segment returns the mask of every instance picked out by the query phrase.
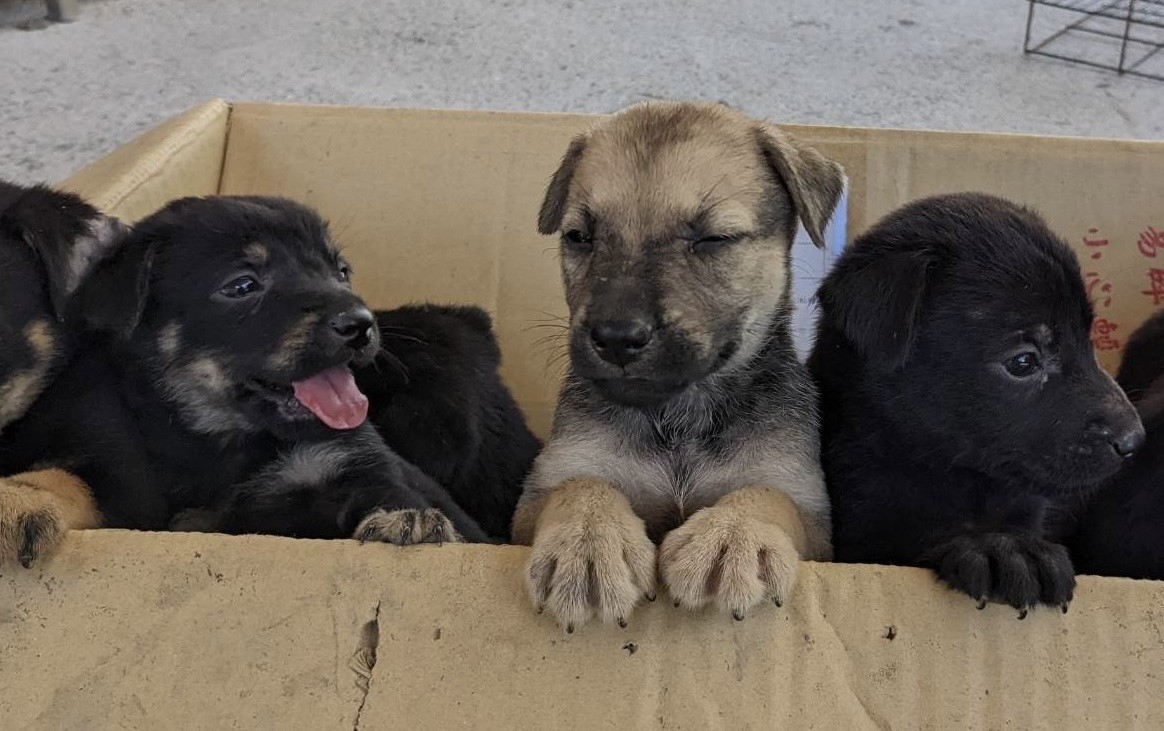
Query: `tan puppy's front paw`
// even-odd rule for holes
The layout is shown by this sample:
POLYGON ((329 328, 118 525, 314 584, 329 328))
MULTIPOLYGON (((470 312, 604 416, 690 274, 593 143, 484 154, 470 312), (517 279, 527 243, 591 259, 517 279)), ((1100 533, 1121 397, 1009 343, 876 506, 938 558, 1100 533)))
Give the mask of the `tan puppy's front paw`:
POLYGON ((547 610, 568 633, 595 615, 605 622, 617 621, 624 628, 631 611, 643 597, 653 600, 656 568, 656 548, 647 535, 643 521, 635 515, 624 495, 612 486, 589 480, 573 480, 554 488, 540 514, 526 573, 527 587, 534 605, 541 611, 547 610))
POLYGON ((455 543, 460 541, 460 537, 450 520, 439 509, 405 509, 390 511, 378 508, 369 513, 359 524, 353 534, 353 538, 362 542, 385 542, 403 546, 425 543, 455 543))
POLYGON ((26 568, 30 568, 37 560, 49 557, 56 551, 70 528, 82 529, 100 527, 102 519, 85 483, 70 473, 57 469, 47 469, 0 478, 0 564, 17 561, 26 568))
POLYGON ((714 600, 721 610, 730 612, 736 620, 742 620, 748 611, 763 601, 771 600, 780 607, 790 595, 795 583, 799 554, 793 541, 781 527, 752 518, 743 510, 733 506, 717 505, 697 511, 684 524, 670 532, 663 541, 659 555, 661 574, 676 604, 695 611, 714 600))

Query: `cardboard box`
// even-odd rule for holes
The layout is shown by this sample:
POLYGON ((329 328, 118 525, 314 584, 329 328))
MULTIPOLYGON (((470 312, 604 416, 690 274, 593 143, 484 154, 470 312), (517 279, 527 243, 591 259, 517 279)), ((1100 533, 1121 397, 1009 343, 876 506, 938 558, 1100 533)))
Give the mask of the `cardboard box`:
MULTIPOLYGON (((520 576, 527 549, 516 547, 408 547, 252 537, 93 531, 75 533, 50 567, 28 571, 4 568, 0 580, 0 717, 3 728, 559 728, 722 728, 791 726, 799 728, 1161 728, 1164 722, 1164 583, 1084 578, 1070 613, 1039 609, 1021 623, 1010 608, 981 610, 916 569, 806 563, 794 601, 783 609, 764 607, 741 623, 713 611, 688 615, 663 599, 636 612, 627 630, 591 624, 568 636, 529 608, 520 576), (370 673, 356 669, 374 645, 377 661, 370 673)), ((593 120, 579 116, 359 109, 212 102, 174 119, 78 173, 65 184, 106 209, 134 221, 179 194, 278 193, 310 203, 328 216, 355 266, 357 287, 375 307, 423 299, 479 303, 494 313, 505 357, 504 374, 537 431, 546 433, 561 372, 547 365, 556 346, 537 325, 564 315, 554 241, 536 235, 534 220, 544 187, 570 137, 593 120)), ((924 194, 975 188, 1035 205, 1078 249, 1102 315, 1096 334, 1105 365, 1114 366, 1122 341, 1164 295, 1164 143, 789 126, 790 131, 845 165, 849 175, 848 238, 893 207, 924 194)))

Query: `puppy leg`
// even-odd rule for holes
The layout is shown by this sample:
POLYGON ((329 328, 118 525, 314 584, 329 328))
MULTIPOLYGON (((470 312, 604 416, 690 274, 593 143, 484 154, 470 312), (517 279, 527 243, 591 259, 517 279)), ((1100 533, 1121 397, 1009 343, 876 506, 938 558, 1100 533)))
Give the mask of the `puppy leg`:
POLYGON ((488 542, 483 530, 431 478, 387 448, 371 425, 353 432, 337 434, 324 441, 294 445, 248 481, 234 488, 226 504, 214 510, 219 530, 230 533, 258 533, 323 538, 346 538, 402 544, 463 541, 488 542))
POLYGON ((70 473, 57 469, 47 469, 0 478, 0 564, 16 560, 27 569, 37 560, 50 556, 59 546, 68 530, 96 528, 102 525, 102 517, 86 484, 70 473))
POLYGON ((742 620, 748 610, 765 600, 772 600, 779 606, 788 599, 794 586, 798 562, 808 551, 809 543, 800 512, 794 502, 782 491, 765 487, 749 487, 727 494, 713 506, 697 511, 685 523, 668 534, 660 549, 659 560, 662 576, 676 602, 689 609, 699 609, 713 600, 722 610, 731 612, 735 619, 742 620))
POLYGON ((596 614, 604 622, 616 621, 623 626, 634 607, 645 596, 653 599, 656 568, 654 543, 647 536, 644 523, 633 511, 627 498, 612 485, 596 480, 581 478, 564 482, 533 501, 523 501, 515 518, 516 527, 533 525, 532 550, 526 571, 527 587, 532 601, 539 611, 546 610, 569 632, 596 614))

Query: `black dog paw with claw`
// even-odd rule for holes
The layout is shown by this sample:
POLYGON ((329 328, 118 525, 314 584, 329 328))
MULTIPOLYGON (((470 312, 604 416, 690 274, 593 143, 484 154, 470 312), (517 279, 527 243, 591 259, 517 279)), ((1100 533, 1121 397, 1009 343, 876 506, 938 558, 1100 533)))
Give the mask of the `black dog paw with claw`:
POLYGON ((1040 604, 1062 608, 1064 612, 1072 599, 1076 583, 1074 567, 1065 547, 1034 536, 1004 533, 985 533, 977 535, 956 537, 938 546, 932 553, 934 566, 940 579, 953 588, 963 592, 978 600, 980 609, 988 602, 1004 603, 1018 610, 1020 619, 1024 619, 1030 609, 1040 604))

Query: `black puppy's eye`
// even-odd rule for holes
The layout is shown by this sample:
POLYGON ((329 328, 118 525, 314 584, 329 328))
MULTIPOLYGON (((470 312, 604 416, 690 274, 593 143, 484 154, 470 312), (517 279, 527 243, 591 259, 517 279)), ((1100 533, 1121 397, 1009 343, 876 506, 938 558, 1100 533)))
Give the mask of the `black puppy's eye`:
POLYGON ((1041 366, 1037 353, 1031 352, 1024 352, 1013 357, 1006 361, 1004 365, 1008 373, 1013 376, 1019 378, 1029 377, 1040 370, 1041 366))
POLYGON ((341 280, 345 282, 350 282, 351 278, 351 271, 349 266, 345 264, 339 264, 339 275, 341 280))
POLYGON ((711 254, 741 240, 742 236, 725 234, 723 235, 706 236, 694 241, 691 245, 691 252, 698 254, 711 254))
POLYGON ((254 276, 248 275, 244 275, 231 280, 220 288, 219 293, 223 296, 232 299, 237 299, 242 298, 256 294, 262 290, 262 285, 254 276))
POLYGON ((568 248, 578 253, 589 253, 593 251, 593 240, 591 236, 577 229, 574 229, 566 232, 563 236, 563 241, 568 248))

